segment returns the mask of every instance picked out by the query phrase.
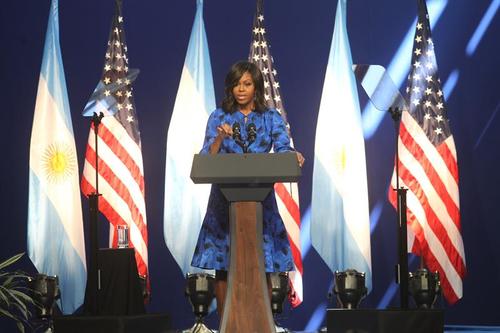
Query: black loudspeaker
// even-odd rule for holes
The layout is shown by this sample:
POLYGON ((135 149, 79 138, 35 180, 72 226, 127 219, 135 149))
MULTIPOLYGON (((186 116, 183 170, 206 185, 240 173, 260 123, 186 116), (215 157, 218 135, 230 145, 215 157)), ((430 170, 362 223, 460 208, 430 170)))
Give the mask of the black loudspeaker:
POLYGON ((327 309, 327 325, 328 333, 420 333, 443 333, 444 329, 444 312, 441 310, 402 310, 398 309, 390 310, 360 309, 351 310, 349 309, 327 309))
POLYGON ((165 333, 169 332, 169 317, 165 314, 151 314, 149 315, 127 316, 62 316, 54 318, 54 331, 58 333, 147 333, 165 333))

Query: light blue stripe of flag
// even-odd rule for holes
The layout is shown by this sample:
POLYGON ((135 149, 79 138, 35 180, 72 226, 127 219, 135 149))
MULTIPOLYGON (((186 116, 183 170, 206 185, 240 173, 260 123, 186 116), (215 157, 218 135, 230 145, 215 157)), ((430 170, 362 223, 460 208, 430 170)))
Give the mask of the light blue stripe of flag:
POLYGON ((173 111, 168 130, 167 138, 165 184, 164 221, 164 238, 169 250, 184 274, 199 271, 190 265, 207 204, 210 189, 209 185, 195 185, 190 178, 190 173, 193 155, 199 152, 202 146, 208 116, 215 108, 215 97, 210 59, 203 18, 203 1, 198 0, 196 13, 190 38, 184 65, 173 111))
POLYGON ((60 107, 56 110, 61 113, 60 115, 65 122, 68 129, 73 132, 66 83, 60 46, 59 33, 58 0, 52 0, 48 23, 41 69, 40 75, 44 77, 50 94, 60 107))
MULTIPOLYGON (((201 94, 204 102, 204 108, 208 115, 214 110, 216 106, 212 72, 207 38, 204 25, 203 14, 203 0, 197 0, 197 7, 192 30, 185 60, 185 65, 193 77, 197 92, 201 94)), ((206 122, 202 125, 205 126, 206 122)))
POLYGON ((29 196, 28 209, 28 254, 39 273, 58 276, 61 295, 61 310, 66 314, 72 313, 83 303, 86 280, 86 271, 82 216, 79 183, 78 163, 74 139, 59 40, 58 13, 58 0, 52 0, 39 83, 32 130, 30 148, 29 196))
POLYGON ((352 61, 346 26, 346 0, 340 0, 337 7, 335 25, 319 111, 316 131, 311 210, 311 240, 314 247, 328 266, 331 271, 353 269, 366 274, 366 285, 371 290, 371 262, 369 212, 364 143, 357 89, 354 74, 352 70, 352 61))

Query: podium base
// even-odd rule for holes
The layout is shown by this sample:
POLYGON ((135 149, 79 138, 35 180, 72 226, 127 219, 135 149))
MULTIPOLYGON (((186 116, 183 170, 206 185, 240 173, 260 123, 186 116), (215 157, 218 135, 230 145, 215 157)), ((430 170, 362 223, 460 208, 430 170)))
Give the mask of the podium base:
POLYGON ((194 324, 194 325, 191 329, 183 330, 182 333, 214 333, 214 331, 208 328, 203 322, 201 322, 194 324))

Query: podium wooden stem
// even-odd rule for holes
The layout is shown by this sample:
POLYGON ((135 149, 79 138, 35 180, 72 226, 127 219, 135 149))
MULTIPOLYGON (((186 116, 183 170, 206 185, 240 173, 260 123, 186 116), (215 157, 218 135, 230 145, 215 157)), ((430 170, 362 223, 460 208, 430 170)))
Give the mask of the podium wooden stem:
POLYGON ((250 333, 275 333, 275 326, 271 310, 267 284, 262 246, 263 212, 261 202, 232 202, 230 206, 230 230, 231 234, 230 255, 230 265, 228 279, 228 286, 220 330, 221 333, 245 332, 250 333))

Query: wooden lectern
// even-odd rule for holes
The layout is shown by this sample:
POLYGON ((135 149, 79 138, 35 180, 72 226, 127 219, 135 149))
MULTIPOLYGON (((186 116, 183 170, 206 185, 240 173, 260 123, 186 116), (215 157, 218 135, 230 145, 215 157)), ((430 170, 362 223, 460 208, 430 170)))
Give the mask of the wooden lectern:
POLYGON ((228 276, 228 288, 220 328, 220 333, 233 333, 237 332, 254 333, 275 333, 275 326, 271 310, 266 278, 262 246, 262 221, 263 217, 262 202, 270 192, 275 182, 296 182, 302 173, 298 164, 295 151, 287 153, 194 155, 191 177, 194 183, 208 183, 217 184, 226 198, 230 203, 230 260, 228 276))

